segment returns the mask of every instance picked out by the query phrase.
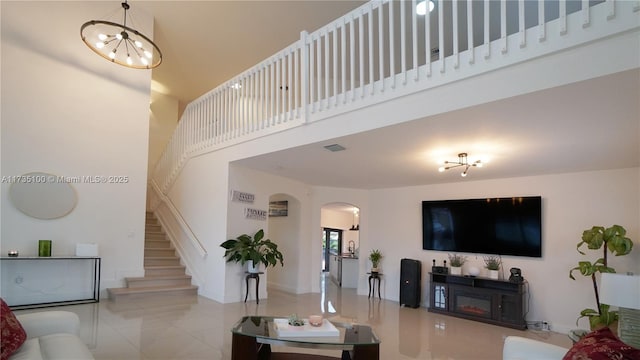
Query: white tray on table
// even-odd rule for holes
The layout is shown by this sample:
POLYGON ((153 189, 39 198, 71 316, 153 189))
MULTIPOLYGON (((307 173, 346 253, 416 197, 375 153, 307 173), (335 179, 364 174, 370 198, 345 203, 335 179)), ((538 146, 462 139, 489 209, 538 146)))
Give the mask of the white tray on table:
POLYGON ((322 325, 318 326, 310 326, 308 319, 304 319, 304 326, 292 326, 288 324, 288 319, 282 319, 274 319, 273 323, 275 331, 279 337, 336 337, 340 335, 339 330, 330 322, 326 319, 323 319, 322 325))

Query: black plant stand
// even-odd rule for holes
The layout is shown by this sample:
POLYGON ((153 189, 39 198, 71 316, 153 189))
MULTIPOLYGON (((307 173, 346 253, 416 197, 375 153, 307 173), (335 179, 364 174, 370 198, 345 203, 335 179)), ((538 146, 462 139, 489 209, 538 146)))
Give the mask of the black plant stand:
POLYGON ((246 303, 248 297, 249 289, 249 279, 255 279, 255 285, 256 303, 259 304, 259 289, 260 275, 265 273, 263 272, 245 272, 246 293, 244 301, 246 303))

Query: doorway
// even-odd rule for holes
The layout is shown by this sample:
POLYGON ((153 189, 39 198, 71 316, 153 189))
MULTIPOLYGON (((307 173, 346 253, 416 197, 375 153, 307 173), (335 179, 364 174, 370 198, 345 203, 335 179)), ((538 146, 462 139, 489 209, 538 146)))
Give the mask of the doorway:
POLYGON ((323 258, 322 263, 322 272, 329 272, 331 264, 330 259, 330 254, 339 255, 340 253, 340 249, 342 249, 342 229, 327 228, 323 228, 322 247, 323 258))

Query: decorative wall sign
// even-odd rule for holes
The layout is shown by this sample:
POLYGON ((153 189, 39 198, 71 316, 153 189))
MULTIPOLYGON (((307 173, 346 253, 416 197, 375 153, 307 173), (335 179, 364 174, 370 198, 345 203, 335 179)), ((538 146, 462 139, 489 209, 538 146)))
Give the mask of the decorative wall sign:
POLYGON ((288 201, 284 200, 286 201, 271 201, 269 204, 269 216, 272 217, 284 217, 288 216, 288 201))
POLYGON ((245 218, 248 219, 265 221, 267 217, 267 211, 265 210, 255 209, 249 208, 245 208, 245 218))
POLYGON ((255 197, 255 195, 250 193, 242 192, 236 190, 232 190, 232 194, 231 195, 232 201, 237 202, 250 203, 254 203, 255 197))

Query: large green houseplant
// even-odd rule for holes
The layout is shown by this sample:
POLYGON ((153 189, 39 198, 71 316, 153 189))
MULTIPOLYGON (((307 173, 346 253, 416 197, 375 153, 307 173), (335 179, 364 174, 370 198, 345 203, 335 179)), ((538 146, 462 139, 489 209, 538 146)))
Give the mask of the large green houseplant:
POLYGON ((581 318, 587 317, 591 328, 593 329, 604 326, 609 326, 618 320, 618 316, 617 311, 611 311, 609 305, 600 303, 596 273, 616 273, 615 269, 609 267, 607 257, 609 251, 616 256, 621 256, 629 254, 633 247, 633 243, 630 239, 626 237, 626 230, 621 225, 614 225, 606 229, 600 226, 595 226, 590 229, 583 231, 582 240, 577 245, 577 251, 583 255, 587 255, 580 249, 585 244, 589 250, 597 250, 602 249, 603 253, 603 257, 599 258, 594 262, 586 261, 579 261, 578 266, 571 269, 568 276, 575 281, 573 271, 579 271, 583 276, 591 278, 594 290, 597 309, 588 308, 581 311, 577 321, 581 318))
POLYGON ((227 240, 220 245, 226 250, 224 254, 227 262, 238 262, 242 265, 251 260, 256 267, 260 263, 267 267, 277 265, 278 261, 283 267, 283 255, 278 249, 278 245, 268 239, 264 239, 264 231, 261 229, 252 236, 243 234, 234 239, 227 240))

